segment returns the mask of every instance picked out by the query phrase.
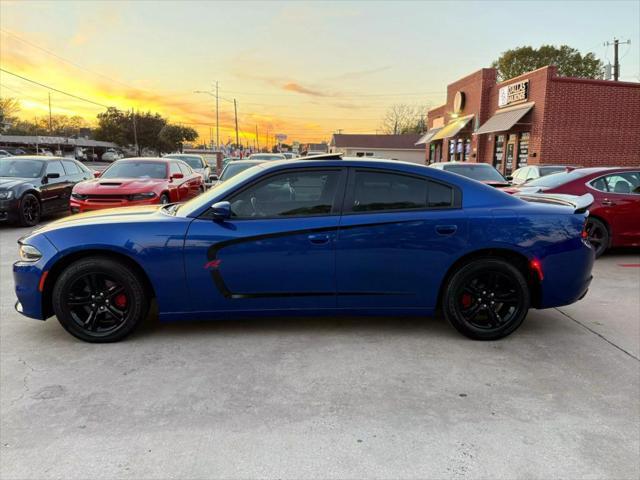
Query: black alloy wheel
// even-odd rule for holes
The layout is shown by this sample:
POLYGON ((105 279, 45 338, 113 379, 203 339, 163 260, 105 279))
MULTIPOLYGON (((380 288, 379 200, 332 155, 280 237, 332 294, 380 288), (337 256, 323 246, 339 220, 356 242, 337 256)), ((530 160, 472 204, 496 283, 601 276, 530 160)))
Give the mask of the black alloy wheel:
POLYGON ((135 272, 122 263, 102 257, 90 257, 73 263, 62 272, 55 284, 52 297, 54 310, 58 319, 64 328, 76 337, 89 342, 110 342, 120 340, 130 333, 146 315, 148 308, 148 299, 143 284, 135 272))
POLYGON ((37 197, 31 193, 27 193, 21 198, 19 213, 19 222, 21 226, 34 226, 40 221, 41 215, 41 206, 37 197))
POLYGON ((443 303, 445 316, 456 329, 470 338, 480 340, 495 340, 509 335, 520 326, 527 314, 530 304, 529 286, 521 272, 505 260, 488 258, 473 261, 458 270, 451 278, 444 294, 443 303))
POLYGON ((587 233, 588 242, 594 247, 596 258, 600 257, 608 248, 610 235, 607 226, 597 218, 589 217, 586 222, 585 229, 587 233))
POLYGON ((162 193, 164 194, 161 194, 159 202, 163 205, 168 204, 170 200, 168 195, 166 193, 162 193))

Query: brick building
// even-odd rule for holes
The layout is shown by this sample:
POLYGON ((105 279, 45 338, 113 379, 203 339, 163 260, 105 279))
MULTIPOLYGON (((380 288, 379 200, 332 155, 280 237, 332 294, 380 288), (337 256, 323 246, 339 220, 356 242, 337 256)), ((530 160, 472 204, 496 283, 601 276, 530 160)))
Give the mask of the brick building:
POLYGON ((497 84, 495 68, 482 69, 447 86, 447 103, 428 112, 429 130, 417 143, 426 146, 426 161, 430 163, 441 161, 465 161, 490 163, 506 175, 527 164, 573 164, 585 166, 613 165, 640 166, 640 84, 634 83, 559 77, 555 66, 547 66, 497 84))

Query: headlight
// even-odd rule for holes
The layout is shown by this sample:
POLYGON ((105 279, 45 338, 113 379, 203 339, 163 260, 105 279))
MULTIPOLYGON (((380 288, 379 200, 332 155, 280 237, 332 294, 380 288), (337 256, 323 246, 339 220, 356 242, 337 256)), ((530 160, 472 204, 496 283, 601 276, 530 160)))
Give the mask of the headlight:
POLYGON ((80 200, 84 200, 88 198, 88 195, 84 194, 72 193, 71 196, 72 198, 80 200))
POLYGON ((5 199, 3 200, 10 199, 13 197, 13 191, 0 191, 0 199, 5 199))
POLYGON ((19 244, 19 254, 22 261, 27 262, 35 262, 42 258, 42 253, 36 248, 30 245, 24 244, 19 244))
POLYGON ((156 196, 157 195, 153 192, 144 192, 146 193, 141 193, 130 195, 129 198, 131 200, 145 200, 150 199, 156 196))

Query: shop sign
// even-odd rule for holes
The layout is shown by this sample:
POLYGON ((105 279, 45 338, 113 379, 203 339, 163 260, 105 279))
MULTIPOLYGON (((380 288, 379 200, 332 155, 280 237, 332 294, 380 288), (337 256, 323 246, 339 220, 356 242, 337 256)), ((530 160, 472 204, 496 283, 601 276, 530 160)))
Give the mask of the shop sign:
POLYGON ((514 83, 499 89, 498 107, 503 107, 528 101, 529 79, 514 83))

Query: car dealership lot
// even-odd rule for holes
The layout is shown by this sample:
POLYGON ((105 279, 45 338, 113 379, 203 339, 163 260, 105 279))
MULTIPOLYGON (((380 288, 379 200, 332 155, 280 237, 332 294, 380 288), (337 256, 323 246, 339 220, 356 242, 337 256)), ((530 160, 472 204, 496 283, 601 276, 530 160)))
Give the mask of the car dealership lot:
POLYGON ((44 323, 22 317, 15 312, 11 265, 17 258, 16 239, 30 230, 0 226, 0 478, 258 478, 313 478, 534 477, 637 478, 640 474, 640 377, 640 270, 638 253, 614 252, 597 261, 591 291, 582 302, 558 310, 532 311, 520 331, 499 342, 473 342, 461 336, 442 319, 406 318, 286 318, 159 325, 151 320, 125 342, 92 346, 69 336, 53 318, 44 323))

